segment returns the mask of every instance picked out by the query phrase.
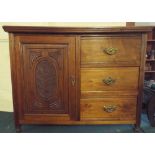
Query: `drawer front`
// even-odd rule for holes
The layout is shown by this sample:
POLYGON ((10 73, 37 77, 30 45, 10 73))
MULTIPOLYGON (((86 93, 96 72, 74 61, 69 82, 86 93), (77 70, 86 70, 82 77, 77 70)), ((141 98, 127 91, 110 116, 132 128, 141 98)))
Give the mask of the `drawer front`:
POLYGON ((138 89, 139 67, 116 67, 114 68, 81 68, 81 91, 123 91, 127 90, 132 91, 137 91, 138 89))
POLYGON ((114 36, 110 37, 83 37, 81 40, 81 61, 82 65, 89 65, 87 64, 98 66, 114 64, 115 65, 140 65, 141 42, 141 37, 139 36, 114 36))
POLYGON ((136 118, 136 107, 137 99, 135 98, 106 98, 94 99, 90 98, 88 99, 81 99, 81 120, 114 120, 135 120, 136 118))

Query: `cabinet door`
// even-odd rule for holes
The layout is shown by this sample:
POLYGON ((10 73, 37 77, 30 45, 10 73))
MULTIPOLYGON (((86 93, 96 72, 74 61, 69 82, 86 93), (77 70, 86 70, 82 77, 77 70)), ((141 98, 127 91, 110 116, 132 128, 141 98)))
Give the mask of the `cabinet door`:
POLYGON ((16 58, 18 63, 16 67, 17 71, 18 81, 17 82, 19 87, 18 92, 18 96, 19 100, 18 104, 20 116, 20 118, 23 122, 28 120, 42 122, 46 121, 50 124, 50 121, 71 120, 76 120, 75 89, 75 38, 71 37, 66 37, 43 35, 37 35, 27 36, 21 35, 23 36, 17 36, 15 41, 16 47, 16 52, 17 56, 16 58))

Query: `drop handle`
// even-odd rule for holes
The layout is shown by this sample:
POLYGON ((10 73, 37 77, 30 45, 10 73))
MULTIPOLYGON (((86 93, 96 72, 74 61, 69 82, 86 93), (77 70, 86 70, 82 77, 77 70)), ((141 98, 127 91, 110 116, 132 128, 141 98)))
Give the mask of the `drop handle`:
POLYGON ((108 77, 104 79, 103 78, 103 82, 107 85, 111 85, 115 83, 116 81, 117 80, 112 78, 112 77, 108 77))
POLYGON ((115 111, 117 108, 115 105, 108 105, 103 107, 103 111, 108 112, 106 113, 111 113, 115 111))
POLYGON ((106 48, 103 50, 106 54, 111 55, 113 55, 117 53, 118 49, 116 48, 115 48, 109 47, 111 48, 106 48))
POLYGON ((70 78, 72 86, 75 86, 75 81, 76 83, 75 76, 71 76, 70 78))

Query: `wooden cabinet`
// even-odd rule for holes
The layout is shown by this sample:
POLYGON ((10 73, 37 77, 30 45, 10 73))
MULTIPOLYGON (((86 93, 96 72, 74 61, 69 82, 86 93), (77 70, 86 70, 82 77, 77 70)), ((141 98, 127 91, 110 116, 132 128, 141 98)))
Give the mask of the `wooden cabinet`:
POLYGON ((148 28, 122 28, 69 28, 47 27, 27 27, 3 26, 4 30, 9 32, 10 44, 10 51, 12 78, 12 82, 14 106, 15 122, 17 130, 19 130, 21 124, 135 124, 138 130, 140 124, 141 98, 143 85, 144 71, 144 59, 146 47, 146 33, 151 30, 148 28))

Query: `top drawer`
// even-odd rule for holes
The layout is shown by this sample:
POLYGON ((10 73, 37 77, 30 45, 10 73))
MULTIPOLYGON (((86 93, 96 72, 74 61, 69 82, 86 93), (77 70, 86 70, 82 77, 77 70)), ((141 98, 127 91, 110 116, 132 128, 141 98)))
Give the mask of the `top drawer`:
POLYGON ((120 36, 116 35, 118 36, 111 36, 91 37, 82 37, 81 40, 81 64, 85 66, 89 65, 103 67, 101 66, 109 65, 113 65, 117 66, 122 65, 129 65, 138 66, 140 65, 141 45, 142 43, 141 36, 120 36))

